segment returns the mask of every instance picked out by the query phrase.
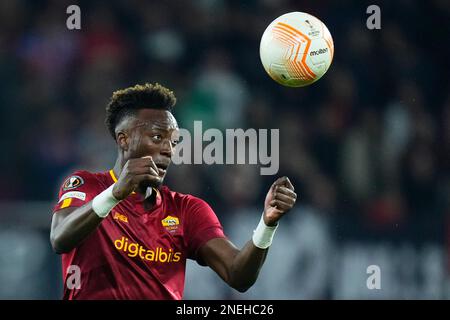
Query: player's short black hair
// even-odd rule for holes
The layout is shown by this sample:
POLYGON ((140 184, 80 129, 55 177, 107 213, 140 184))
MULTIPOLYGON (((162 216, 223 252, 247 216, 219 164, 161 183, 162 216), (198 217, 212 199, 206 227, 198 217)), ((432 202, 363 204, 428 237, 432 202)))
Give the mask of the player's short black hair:
POLYGON ((176 102, 176 97, 172 91, 158 83, 153 84, 149 83, 145 83, 145 84, 118 90, 114 92, 108 105, 106 108, 106 116, 105 123, 111 135, 115 140, 115 129, 117 125, 123 117, 133 114, 138 110, 143 109, 158 109, 171 111, 176 102))

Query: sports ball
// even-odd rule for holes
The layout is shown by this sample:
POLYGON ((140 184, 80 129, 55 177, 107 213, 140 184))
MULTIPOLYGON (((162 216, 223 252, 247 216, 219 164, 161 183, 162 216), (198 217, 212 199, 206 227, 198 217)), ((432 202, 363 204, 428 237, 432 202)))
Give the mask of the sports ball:
POLYGON ((260 44, 260 57, 265 70, 271 78, 282 85, 290 87, 301 87, 309 85, 320 79, 327 71, 332 63, 334 51, 334 45, 332 37, 326 25, 319 19, 307 13, 301 12, 289 12, 277 18, 267 27, 262 36, 260 44))

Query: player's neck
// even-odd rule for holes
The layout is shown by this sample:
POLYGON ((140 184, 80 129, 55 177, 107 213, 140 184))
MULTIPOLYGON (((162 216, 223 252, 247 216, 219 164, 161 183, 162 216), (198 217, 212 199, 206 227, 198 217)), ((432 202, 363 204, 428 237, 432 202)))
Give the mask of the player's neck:
POLYGON ((150 211, 156 204, 157 196, 157 191, 156 193, 154 189, 153 192, 147 197, 145 199, 143 203, 144 208, 146 211, 150 211))

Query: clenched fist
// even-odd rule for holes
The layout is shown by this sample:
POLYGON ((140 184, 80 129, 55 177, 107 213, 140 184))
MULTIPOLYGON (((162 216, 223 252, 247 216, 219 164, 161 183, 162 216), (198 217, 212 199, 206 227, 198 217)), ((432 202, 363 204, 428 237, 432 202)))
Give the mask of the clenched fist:
POLYGON ((264 223, 268 226, 272 226, 276 225, 283 215, 289 211, 293 207, 295 203, 298 195, 294 192, 294 188, 290 181, 287 177, 281 177, 274 182, 267 194, 264 205, 264 216, 263 214, 264 223))
POLYGON ((113 188, 113 195, 117 200, 122 200, 134 191, 138 190, 145 191, 147 187, 158 187, 162 182, 163 176, 150 155, 142 158, 133 159, 129 159, 124 166, 116 183, 113 188))

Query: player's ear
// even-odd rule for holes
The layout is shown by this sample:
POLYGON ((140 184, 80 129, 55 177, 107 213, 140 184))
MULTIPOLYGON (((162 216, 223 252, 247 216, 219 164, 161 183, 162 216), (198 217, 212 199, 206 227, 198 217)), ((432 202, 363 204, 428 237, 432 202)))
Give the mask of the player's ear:
POLYGON ((129 146, 128 143, 129 141, 128 136, 125 132, 121 131, 118 131, 116 134, 116 141, 118 145, 122 150, 127 151, 129 146))

